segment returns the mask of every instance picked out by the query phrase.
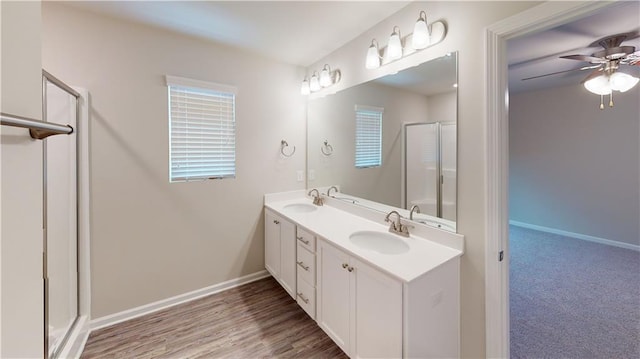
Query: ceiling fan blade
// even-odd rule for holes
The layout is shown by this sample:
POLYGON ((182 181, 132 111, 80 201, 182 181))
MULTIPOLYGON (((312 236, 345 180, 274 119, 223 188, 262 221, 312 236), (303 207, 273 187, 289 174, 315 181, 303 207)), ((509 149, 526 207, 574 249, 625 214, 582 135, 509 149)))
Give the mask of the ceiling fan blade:
POLYGON ((601 65, 597 64, 599 65, 587 66, 579 68, 561 71, 530 77, 521 79, 521 81, 524 81, 539 78, 555 75, 563 73, 571 72, 576 71, 580 71, 599 68, 601 65))
POLYGON ((584 55, 580 55, 576 54, 577 55, 572 55, 560 56, 560 58, 576 60, 581 61, 583 61, 595 63, 602 63, 606 62, 606 59, 599 58, 591 56, 584 55))

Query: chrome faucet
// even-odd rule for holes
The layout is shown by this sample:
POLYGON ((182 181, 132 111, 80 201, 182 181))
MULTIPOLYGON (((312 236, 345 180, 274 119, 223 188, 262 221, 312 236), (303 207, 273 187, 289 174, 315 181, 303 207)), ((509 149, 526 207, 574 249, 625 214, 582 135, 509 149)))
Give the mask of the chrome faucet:
POLYGON ((327 191, 327 196, 330 197, 331 197, 330 193, 332 189, 335 190, 336 193, 339 192, 338 188, 335 186, 331 186, 327 191))
POLYGON ((421 213, 418 205, 413 205, 411 208, 410 212, 410 216, 409 219, 412 220, 413 220, 413 215, 415 210, 416 213, 421 213))
POLYGON ((385 218, 385 222, 390 222, 389 232, 398 234, 405 237, 409 237, 408 226, 401 223, 401 216, 397 211, 393 210, 387 214, 385 218), (394 223, 390 218, 391 214, 395 214, 397 217, 396 221, 394 223))
POLYGON ((312 194, 315 190, 316 195, 313 196, 313 204, 318 206, 322 206, 323 204, 323 200, 320 196, 320 194, 318 190, 314 188, 307 194, 310 196, 312 196, 312 194))

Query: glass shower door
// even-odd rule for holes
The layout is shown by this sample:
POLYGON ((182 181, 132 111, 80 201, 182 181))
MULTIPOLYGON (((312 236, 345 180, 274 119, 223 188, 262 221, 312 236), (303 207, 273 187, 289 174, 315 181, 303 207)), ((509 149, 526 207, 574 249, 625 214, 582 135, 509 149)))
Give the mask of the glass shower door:
POLYGON ((435 123, 418 123, 405 125, 405 205, 408 210, 414 205, 418 205, 420 209, 421 213, 433 216, 438 216, 438 174, 439 170, 438 151, 438 140, 439 124, 435 123))
MULTIPOLYGON (((46 237, 45 242, 46 264, 45 299, 46 347, 49 357, 57 357, 67 335, 74 324, 78 314, 77 226, 76 175, 76 132, 69 135, 47 137, 45 144, 44 192, 46 237)), ((46 93, 44 104, 46 121, 70 125, 76 130, 76 98, 45 79, 46 93)))

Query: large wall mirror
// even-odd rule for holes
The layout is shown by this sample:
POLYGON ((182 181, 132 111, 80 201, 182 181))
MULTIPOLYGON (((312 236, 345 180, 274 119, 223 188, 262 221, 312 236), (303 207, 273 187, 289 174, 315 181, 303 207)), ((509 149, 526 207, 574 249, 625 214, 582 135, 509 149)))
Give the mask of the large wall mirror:
POLYGON ((385 211, 392 207, 405 210, 403 216, 414 206, 418 206, 420 213, 413 216, 415 221, 456 232, 457 189, 457 52, 445 55, 414 67, 349 88, 335 94, 310 100, 308 106, 307 188, 318 188, 337 185, 341 192, 332 195, 358 205, 362 205, 385 211))

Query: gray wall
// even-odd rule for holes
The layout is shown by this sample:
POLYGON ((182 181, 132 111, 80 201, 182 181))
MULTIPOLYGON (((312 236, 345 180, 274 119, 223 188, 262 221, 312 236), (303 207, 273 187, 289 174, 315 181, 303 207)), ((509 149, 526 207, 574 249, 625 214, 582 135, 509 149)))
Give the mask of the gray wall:
POLYGON ((625 93, 614 93, 615 107, 599 110, 599 96, 590 93, 579 84, 570 86, 512 95, 510 99, 509 129, 510 151, 510 219, 521 222, 640 246, 640 187, 639 156, 640 85, 625 93))
POLYGON ((299 149, 305 149, 306 105, 299 89, 304 74, 301 68, 276 62, 230 47, 156 28, 94 14, 59 3, 45 2, 42 6, 42 61, 44 68, 67 83, 88 89, 90 96, 90 139, 92 317, 97 318, 264 270, 263 193, 305 188, 304 183, 296 181, 296 171, 305 169, 304 151, 300 150, 291 159, 280 158, 280 141, 284 139, 299 149), (168 178, 168 132, 167 91, 163 77, 168 74, 236 86, 237 172, 235 179, 170 184, 168 178))
MULTIPOLYGON (((43 249, 42 212, 42 188, 43 182, 42 141, 31 140, 28 130, 3 126, 0 131, 1 155, 1 249, 1 272, 0 289, 1 295, 0 358, 28 358, 43 357, 43 306, 42 253, 43 249)), ((11 2, 1 1, 1 8, 2 59, 1 78, 1 112, 38 119, 42 119, 41 29, 41 8, 39 2, 11 2)))

